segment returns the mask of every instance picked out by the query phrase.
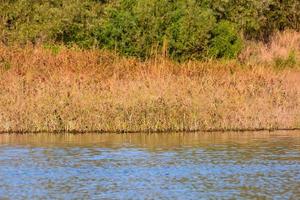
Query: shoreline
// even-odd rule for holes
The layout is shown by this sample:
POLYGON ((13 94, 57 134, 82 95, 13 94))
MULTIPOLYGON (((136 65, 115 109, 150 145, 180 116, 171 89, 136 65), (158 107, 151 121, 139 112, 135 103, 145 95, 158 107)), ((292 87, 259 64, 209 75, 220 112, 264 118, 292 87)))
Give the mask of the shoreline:
POLYGON ((161 134, 174 133, 228 133, 233 132, 237 133, 250 132, 270 132, 291 131, 300 131, 300 127, 295 127, 297 128, 273 128, 275 129, 262 128, 254 129, 256 128, 250 129, 218 129, 196 130, 154 130, 128 131, 124 130, 116 131, 112 131, 90 130, 85 131, 75 130, 54 130, 50 131, 46 130, 34 131, 0 131, 0 134, 21 134, 19 135, 26 134, 40 134, 44 133, 51 134, 132 134, 140 133, 151 134, 158 134, 163 133, 161 134))

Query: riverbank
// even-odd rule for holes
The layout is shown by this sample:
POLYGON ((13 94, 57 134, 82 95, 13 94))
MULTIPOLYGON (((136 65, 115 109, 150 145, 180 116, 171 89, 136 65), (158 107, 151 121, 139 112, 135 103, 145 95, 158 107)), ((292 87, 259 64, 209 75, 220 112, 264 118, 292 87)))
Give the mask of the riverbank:
POLYGON ((142 62, 136 59, 124 58, 105 52, 97 50, 85 50, 61 48, 57 50, 26 46, 25 48, 0 46, 0 71, 0 132, 16 132, 63 131, 86 132, 92 131, 107 132, 153 132, 176 131, 217 130, 293 129, 300 128, 300 72, 298 67, 279 69, 267 64, 245 65, 240 64, 236 61, 212 61, 202 62, 192 61, 179 64, 171 61, 166 58, 157 58, 142 62))

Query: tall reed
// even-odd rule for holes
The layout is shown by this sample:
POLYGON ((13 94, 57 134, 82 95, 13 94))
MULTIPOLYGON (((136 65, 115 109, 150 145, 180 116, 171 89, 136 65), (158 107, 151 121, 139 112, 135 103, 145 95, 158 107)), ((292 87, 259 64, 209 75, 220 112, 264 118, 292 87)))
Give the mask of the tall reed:
POLYGON ((300 128, 300 71, 296 68, 290 69, 276 70, 268 65, 242 66, 235 61, 211 61, 203 62, 191 61, 179 64, 171 61, 166 58, 158 58, 142 62, 135 59, 120 57, 104 51, 92 50, 69 49, 61 47, 55 51, 39 47, 26 46, 22 47, 12 47, 0 46, 0 132, 30 131, 107 131, 111 132, 205 130, 253 129, 300 128))

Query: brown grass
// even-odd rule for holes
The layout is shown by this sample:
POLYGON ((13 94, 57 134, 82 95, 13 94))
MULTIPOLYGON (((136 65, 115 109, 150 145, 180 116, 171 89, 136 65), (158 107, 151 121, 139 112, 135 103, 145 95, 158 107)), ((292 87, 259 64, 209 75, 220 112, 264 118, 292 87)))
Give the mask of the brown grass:
POLYGON ((107 131, 111 132, 152 131, 210 130, 253 129, 300 128, 300 72, 296 69, 288 69, 277 71, 268 66, 243 67, 235 62, 190 62, 179 64, 172 62, 167 59, 154 59, 143 62, 133 59, 119 57, 106 52, 102 52, 94 50, 62 49, 56 54, 41 47, 10 47, 0 46, 0 131, 82 131, 107 131))
POLYGON ((259 64, 271 64, 276 65, 276 61, 281 60, 289 62, 289 58, 295 61, 294 63, 286 63, 294 65, 300 65, 300 33, 293 30, 285 30, 287 31, 275 33, 268 43, 264 43, 255 41, 248 41, 243 51, 239 57, 244 63, 256 65, 259 64))

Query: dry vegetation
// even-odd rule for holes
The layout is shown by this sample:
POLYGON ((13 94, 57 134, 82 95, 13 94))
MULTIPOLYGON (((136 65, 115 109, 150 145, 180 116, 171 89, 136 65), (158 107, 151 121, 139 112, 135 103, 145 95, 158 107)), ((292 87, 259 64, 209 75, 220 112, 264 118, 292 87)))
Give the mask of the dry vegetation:
POLYGON ((240 53, 239 59, 243 62, 251 65, 264 64, 272 64, 280 68, 293 67, 299 65, 300 55, 300 33, 292 30, 287 30, 281 33, 277 32, 268 43, 264 43, 255 41, 251 41, 247 42, 246 46, 241 54, 240 53))
POLYGON ((220 130, 300 128, 300 72, 297 67, 278 70, 267 64, 258 64, 250 66, 241 66, 235 61, 186 62, 181 64, 175 63, 165 58, 159 58, 142 62, 134 59, 124 58, 96 50, 62 49, 57 53, 42 47, 12 47, 0 46, 0 131, 4 132, 29 131, 118 131, 122 132, 143 131, 220 130))

